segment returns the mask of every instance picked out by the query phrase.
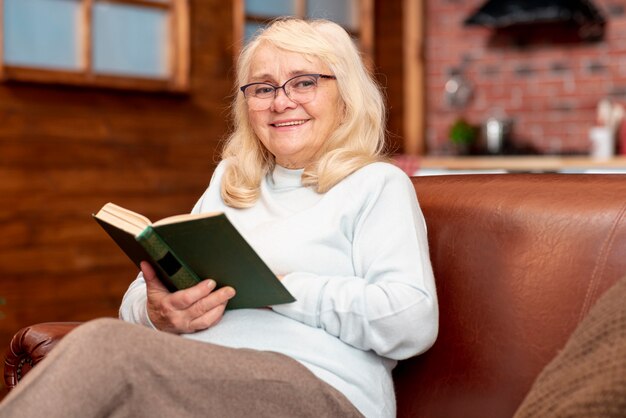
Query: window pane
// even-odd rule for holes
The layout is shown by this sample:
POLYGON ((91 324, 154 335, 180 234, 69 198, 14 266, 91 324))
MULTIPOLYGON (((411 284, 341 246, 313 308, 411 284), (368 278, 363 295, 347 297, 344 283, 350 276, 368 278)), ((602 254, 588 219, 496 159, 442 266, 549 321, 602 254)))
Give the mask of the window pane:
POLYGON ((307 17, 312 18, 322 18, 331 20, 351 30, 358 30, 358 12, 359 14, 358 0, 309 0, 307 3, 307 17))
POLYGON ((60 69, 78 69, 80 64, 78 50, 79 12, 80 2, 75 0, 4 0, 4 45, 5 63, 13 65, 45 67, 60 69))
POLYGON ((247 43, 256 35, 257 31, 264 27, 265 25, 257 23, 250 22, 246 22, 245 26, 244 41, 246 43, 247 43))
POLYGON ((245 12, 246 14, 267 17, 273 17, 285 15, 294 15, 296 11, 295 6, 296 0, 246 0, 245 12))
POLYGON ((138 76, 163 78, 168 76, 167 50, 168 42, 168 11, 160 9, 102 2, 96 2, 93 10, 94 22, 94 50, 93 65, 95 73, 121 74, 138 76))

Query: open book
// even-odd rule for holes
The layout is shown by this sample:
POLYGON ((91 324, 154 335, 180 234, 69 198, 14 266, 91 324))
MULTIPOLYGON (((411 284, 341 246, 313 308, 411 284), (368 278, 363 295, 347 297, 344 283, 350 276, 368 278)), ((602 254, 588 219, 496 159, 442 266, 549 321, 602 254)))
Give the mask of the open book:
POLYGON ((144 216, 111 203, 107 203, 94 215, 95 219, 134 263, 139 267, 140 261, 147 261, 153 266, 159 278, 170 291, 188 288, 207 278, 215 279, 217 287, 232 286, 236 291, 236 295, 228 302, 227 309, 262 307, 291 302, 295 300, 269 268, 246 241, 223 213, 210 213, 179 215, 166 218, 153 223, 144 216))

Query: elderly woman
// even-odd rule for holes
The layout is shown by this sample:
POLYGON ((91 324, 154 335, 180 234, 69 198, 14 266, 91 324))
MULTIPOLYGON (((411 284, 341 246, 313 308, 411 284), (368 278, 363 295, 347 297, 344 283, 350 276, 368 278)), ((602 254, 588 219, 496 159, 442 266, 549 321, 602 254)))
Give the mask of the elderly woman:
POLYGON ((260 309, 225 310, 236 290, 226 286, 217 290, 211 278, 191 288, 170 294, 147 263, 126 293, 120 311, 121 319, 144 327, 113 320, 98 320, 82 326, 66 337, 52 355, 25 378, 4 403, 0 416, 23 416, 33 412, 31 400, 49 416, 344 416, 395 417, 394 392, 391 373, 397 361, 423 352, 433 344, 438 331, 438 312, 434 281, 428 254, 425 224, 409 178, 382 157, 385 115, 381 93, 365 68, 349 35, 334 22, 285 19, 274 22, 246 46, 237 65, 239 91, 233 104, 235 129, 229 139, 209 186, 192 211, 224 211, 297 300, 292 303, 260 309), (71 379, 81 377, 81 388, 71 379))

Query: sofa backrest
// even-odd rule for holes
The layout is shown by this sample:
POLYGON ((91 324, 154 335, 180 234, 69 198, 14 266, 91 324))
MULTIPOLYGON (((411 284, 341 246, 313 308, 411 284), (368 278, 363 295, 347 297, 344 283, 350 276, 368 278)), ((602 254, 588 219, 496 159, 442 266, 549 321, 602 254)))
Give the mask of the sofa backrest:
POLYGON ((440 334, 434 346, 422 355, 400 362, 394 373, 399 417, 510 418, 521 402, 539 373, 564 345, 568 337, 601 294, 626 273, 626 175, 503 174, 499 175, 467 175, 416 177, 413 181, 428 227, 430 252, 436 279, 440 308, 440 334))

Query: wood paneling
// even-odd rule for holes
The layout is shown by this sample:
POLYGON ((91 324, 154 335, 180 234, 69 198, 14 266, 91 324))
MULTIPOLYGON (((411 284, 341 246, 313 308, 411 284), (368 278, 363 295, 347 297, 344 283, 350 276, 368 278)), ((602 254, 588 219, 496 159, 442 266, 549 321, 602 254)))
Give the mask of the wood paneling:
POLYGON ((374 2, 375 38, 374 58, 375 64, 374 71, 379 83, 383 88, 385 92, 388 113, 387 130, 387 142, 389 150, 394 153, 404 153, 403 120, 405 87, 403 81, 403 37, 402 0, 378 0, 374 2))
POLYGON ((412 117, 404 117, 403 130, 405 153, 412 155, 423 154, 425 149, 423 136, 424 128, 424 110, 423 95, 424 79, 423 56, 423 0, 404 0, 402 5, 403 11, 403 83, 405 94, 404 95, 405 113, 410 113, 412 117))
POLYGON ((217 0, 193 0, 191 4, 191 53, 190 92, 184 95, 148 93, 16 82, 0 84, 0 297, 6 298, 6 305, 0 305, 0 347, 5 348, 14 332, 32 323, 48 321, 81 321, 103 316, 115 316, 124 292, 137 271, 91 217, 105 202, 113 201, 137 210, 154 219, 190 210, 208 183, 214 166, 216 153, 229 128, 227 121, 232 79, 232 12, 230 3, 217 0))

